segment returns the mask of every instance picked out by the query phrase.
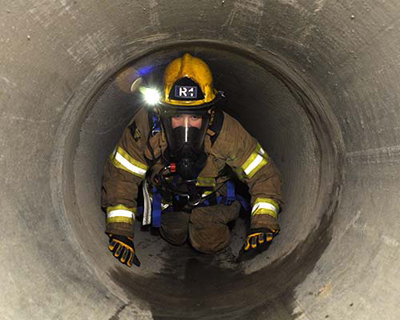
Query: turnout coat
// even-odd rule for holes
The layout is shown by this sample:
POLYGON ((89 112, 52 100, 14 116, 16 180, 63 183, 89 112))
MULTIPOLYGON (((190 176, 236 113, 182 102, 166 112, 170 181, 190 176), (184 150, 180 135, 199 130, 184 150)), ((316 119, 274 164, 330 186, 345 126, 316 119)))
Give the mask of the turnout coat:
MULTIPOLYGON (((211 126, 206 135, 204 146, 207 157, 206 165, 199 174, 196 185, 200 188, 206 188, 209 192, 229 179, 229 177, 223 174, 225 166, 229 166, 238 177, 248 186, 251 197, 251 228, 267 228, 278 230, 277 216, 283 203, 281 189, 281 175, 272 160, 257 141, 241 125, 238 121, 226 113, 218 110, 219 115, 217 120, 213 118, 211 121, 219 121, 218 132, 213 131, 211 126)), ((163 167, 161 155, 167 147, 166 138, 162 130, 152 134, 152 116, 149 117, 149 110, 142 108, 135 115, 130 123, 124 131, 122 136, 106 163, 104 169, 102 188, 102 207, 107 212, 106 223, 106 233, 133 237, 133 228, 137 206, 137 198, 139 187, 145 178, 152 185, 156 173, 163 167)))

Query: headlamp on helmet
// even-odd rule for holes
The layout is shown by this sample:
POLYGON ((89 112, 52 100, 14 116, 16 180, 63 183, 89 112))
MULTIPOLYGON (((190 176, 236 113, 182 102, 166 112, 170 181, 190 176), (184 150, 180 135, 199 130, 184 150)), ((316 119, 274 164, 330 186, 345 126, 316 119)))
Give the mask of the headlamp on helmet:
POLYGON ((130 90, 131 92, 135 92, 139 91, 141 93, 145 103, 150 106, 154 106, 158 104, 159 104, 161 97, 161 93, 155 88, 150 87, 144 84, 144 81, 142 77, 138 77, 132 84, 130 90))
POLYGON ((145 101, 148 105, 153 106, 157 105, 160 101, 161 96, 160 92, 156 89, 154 88, 142 87, 139 89, 142 94, 145 101))

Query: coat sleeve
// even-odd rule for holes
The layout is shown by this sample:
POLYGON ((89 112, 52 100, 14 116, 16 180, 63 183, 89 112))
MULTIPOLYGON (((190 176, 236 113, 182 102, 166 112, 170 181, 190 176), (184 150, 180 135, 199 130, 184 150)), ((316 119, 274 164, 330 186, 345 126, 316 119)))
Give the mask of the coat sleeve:
POLYGON ((134 117, 129 125, 124 131, 122 136, 105 164, 104 168, 102 186, 102 206, 104 211, 106 211, 106 233, 133 237, 133 228, 136 212, 138 189, 140 184, 145 177, 148 168, 144 153, 148 130, 146 132, 146 127, 148 127, 147 112, 140 110, 134 117))
POLYGON ((220 135, 222 139, 218 142, 224 151, 226 163, 234 170, 240 179, 248 185, 251 198, 252 211, 251 212, 251 228, 267 228, 276 230, 280 230, 277 220, 277 216, 283 203, 281 187, 282 182, 280 173, 273 161, 255 138, 254 138, 242 127, 240 123, 230 116, 225 114, 225 120, 220 135))

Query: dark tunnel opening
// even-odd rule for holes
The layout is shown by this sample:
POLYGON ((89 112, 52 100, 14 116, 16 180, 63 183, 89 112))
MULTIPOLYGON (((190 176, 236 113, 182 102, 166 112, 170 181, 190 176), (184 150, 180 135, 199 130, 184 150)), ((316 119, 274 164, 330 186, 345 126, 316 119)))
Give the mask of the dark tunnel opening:
POLYGON ((103 261, 95 273, 105 275, 112 291, 125 295, 129 301, 141 301, 150 309, 154 319, 212 319, 249 317, 258 319, 274 310, 272 319, 286 319, 296 316, 293 303, 294 289, 310 273, 329 242, 333 213, 339 199, 341 175, 340 140, 331 117, 326 112, 327 108, 309 84, 275 56, 261 57, 242 48, 211 42, 190 42, 156 49, 130 61, 111 75, 102 78, 92 97, 86 101, 88 106, 86 115, 77 120, 79 136, 71 139, 71 152, 75 153, 73 165, 69 165, 64 172, 64 184, 72 175, 74 191, 70 198, 76 206, 75 210, 66 210, 75 234, 89 260, 103 261), (139 96, 129 92, 130 84, 146 70, 149 82, 158 83, 162 77, 162 72, 169 61, 184 52, 189 52, 204 59, 213 70, 215 86, 226 93, 228 99, 223 109, 235 117, 257 138, 277 164, 283 175, 284 182, 285 208, 280 217, 282 232, 270 248, 250 261, 238 264, 234 261, 245 237, 245 221, 241 218, 234 226, 230 248, 222 253, 212 257, 197 253, 188 247, 174 247, 147 231, 140 230, 140 223, 136 224, 136 248, 142 263, 142 268, 132 270, 119 266, 110 272, 105 271, 116 263, 105 249, 107 239, 104 234, 104 218, 99 210, 99 197, 103 164, 132 116, 143 104, 139 96), (88 247, 88 238, 96 242, 88 247), (285 311, 276 313, 283 305, 285 311), (80 215, 75 214, 78 207, 80 215))

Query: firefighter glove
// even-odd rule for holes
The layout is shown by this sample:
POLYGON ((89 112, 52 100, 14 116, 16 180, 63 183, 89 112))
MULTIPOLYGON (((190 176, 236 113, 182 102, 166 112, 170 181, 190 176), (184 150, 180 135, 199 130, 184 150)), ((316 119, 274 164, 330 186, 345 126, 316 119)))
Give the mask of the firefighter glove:
POLYGON ((128 267, 132 267, 132 263, 139 267, 140 267, 140 262, 136 255, 132 238, 124 236, 109 234, 109 243, 108 248, 113 254, 115 258, 119 260, 122 264, 126 264, 128 267))
POLYGON ((251 229, 248 235, 247 236, 243 249, 244 251, 248 251, 256 248, 261 245, 266 244, 272 241, 273 238, 277 235, 279 231, 277 230, 273 230, 266 228, 259 228, 257 229, 251 229))
POLYGON ((274 230, 267 228, 259 228, 255 229, 251 229, 247 236, 244 244, 240 251, 238 256, 236 260, 239 263, 245 261, 251 260, 253 258, 257 255, 267 250, 273 239, 279 232, 279 230, 274 230))

